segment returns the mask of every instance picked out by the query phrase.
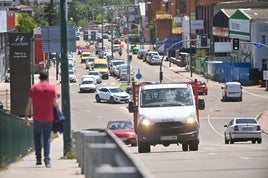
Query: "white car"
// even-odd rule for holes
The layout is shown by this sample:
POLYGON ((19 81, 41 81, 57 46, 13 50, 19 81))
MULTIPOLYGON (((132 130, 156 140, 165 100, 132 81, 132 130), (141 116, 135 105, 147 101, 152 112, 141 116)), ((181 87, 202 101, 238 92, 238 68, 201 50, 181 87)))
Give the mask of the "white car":
POLYGON ((96 78, 98 84, 102 83, 102 74, 98 71, 89 71, 87 75, 92 76, 96 78))
POLYGON ((81 83, 84 79, 88 79, 88 78, 93 80, 94 82, 94 84, 98 84, 96 77, 91 75, 83 75, 81 78, 81 83))
POLYGON ((121 64, 125 64, 124 60, 118 60, 114 59, 110 61, 109 66, 110 75, 114 75, 113 76, 115 75, 116 66, 117 66, 121 64))
POLYGON ((90 56, 86 61, 86 69, 92 70, 94 61, 97 57, 95 56, 90 56))
POLYGON ((103 100, 107 101, 111 103, 118 103, 125 102, 127 103, 129 101, 130 95, 124 91, 117 87, 102 87, 98 90, 97 91, 95 96, 96 102, 101 102, 101 100, 103 100))
POLYGON ((76 82, 77 78, 76 80, 76 75, 74 70, 69 70, 69 81, 72 82, 76 82))
POLYGON ((231 120, 228 125, 224 125, 225 128, 226 126, 226 131, 225 129, 224 133, 225 144, 234 144, 232 143, 237 142, 244 141, 242 142, 251 141, 253 145, 254 144, 257 142, 259 145, 262 141, 262 138, 261 133, 262 133, 260 125, 258 123, 255 118, 235 118, 231 120))
POLYGON ((152 64, 161 64, 161 59, 162 61, 161 56, 157 55, 154 55, 150 57, 150 59, 149 63, 152 64))
POLYGON ((80 93, 85 92, 94 92, 96 91, 96 87, 95 80, 92 78, 84 78, 79 85, 79 89, 80 93))

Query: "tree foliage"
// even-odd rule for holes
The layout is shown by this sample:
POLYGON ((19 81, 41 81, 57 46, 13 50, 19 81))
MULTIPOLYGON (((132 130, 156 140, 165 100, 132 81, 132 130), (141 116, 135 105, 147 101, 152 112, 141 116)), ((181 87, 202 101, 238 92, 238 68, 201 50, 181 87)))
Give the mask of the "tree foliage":
POLYGON ((36 24, 30 16, 26 13, 21 13, 19 17, 18 18, 18 25, 19 23, 18 31, 21 32, 30 32, 32 33, 34 28, 36 27, 36 24))

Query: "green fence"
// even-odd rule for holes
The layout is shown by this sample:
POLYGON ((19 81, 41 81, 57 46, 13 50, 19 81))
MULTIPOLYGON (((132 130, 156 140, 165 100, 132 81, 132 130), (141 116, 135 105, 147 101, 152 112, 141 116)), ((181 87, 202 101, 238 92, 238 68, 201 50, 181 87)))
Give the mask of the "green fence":
POLYGON ((29 127, 28 127, 24 125, 23 119, 17 116, 12 115, 7 112, 3 111, 5 110, 0 110, 0 164, 1 168, 15 161, 16 161, 17 158, 25 156, 30 151, 33 149, 33 130, 32 132, 33 127, 31 123, 29 127))

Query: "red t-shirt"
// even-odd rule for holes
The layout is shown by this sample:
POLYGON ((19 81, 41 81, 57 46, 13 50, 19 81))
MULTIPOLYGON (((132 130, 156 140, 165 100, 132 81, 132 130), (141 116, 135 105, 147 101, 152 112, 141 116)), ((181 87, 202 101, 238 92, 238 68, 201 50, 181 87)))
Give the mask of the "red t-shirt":
POLYGON ((50 121, 52 122, 54 118, 53 103, 53 99, 57 97, 57 93, 55 88, 54 85, 49 84, 47 81, 42 81, 34 85, 32 85, 30 90, 29 97, 32 98, 33 110, 33 120, 38 121, 50 121))

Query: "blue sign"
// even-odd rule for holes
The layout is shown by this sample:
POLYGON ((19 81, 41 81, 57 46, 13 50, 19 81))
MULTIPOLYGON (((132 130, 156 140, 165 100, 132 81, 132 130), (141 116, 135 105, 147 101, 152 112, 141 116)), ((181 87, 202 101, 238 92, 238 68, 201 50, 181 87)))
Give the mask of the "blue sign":
POLYGON ((136 75, 136 79, 140 80, 142 78, 142 74, 140 73, 140 69, 138 69, 138 73, 136 75))
POLYGON ((255 45, 258 47, 256 48, 261 48, 263 44, 261 43, 263 42, 257 42, 255 45))

